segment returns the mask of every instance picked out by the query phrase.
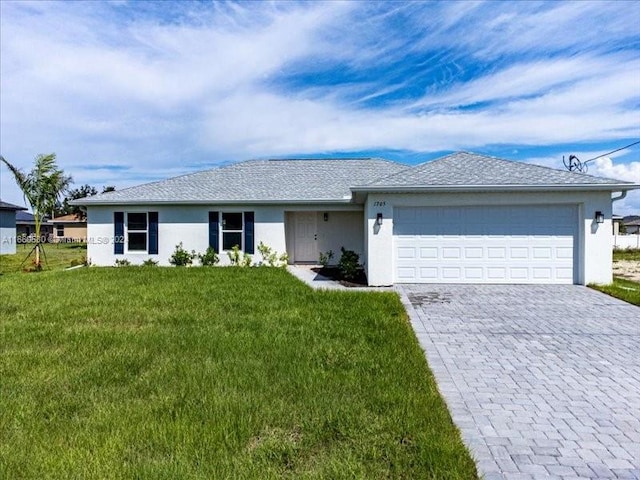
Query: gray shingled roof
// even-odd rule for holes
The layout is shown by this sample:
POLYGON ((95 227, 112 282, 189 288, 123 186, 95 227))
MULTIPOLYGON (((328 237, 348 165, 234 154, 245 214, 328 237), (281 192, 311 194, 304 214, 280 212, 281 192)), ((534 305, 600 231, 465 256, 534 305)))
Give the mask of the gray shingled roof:
POLYGON ((367 158, 355 159, 295 160, 252 160, 89 197, 71 202, 79 205, 143 203, 230 203, 343 202, 352 200, 352 191, 417 189, 443 188, 528 187, 532 188, 611 187, 638 187, 632 183, 571 172, 465 152, 459 152, 412 167, 388 160, 367 158))
POLYGON ((11 210, 15 211, 28 210, 24 207, 19 206, 6 202, 0 200, 0 210, 11 210))
POLYGON ((364 190, 368 187, 386 187, 475 186, 479 187, 492 186, 554 186, 607 185, 633 184, 616 180, 572 172, 466 152, 457 152, 435 160, 429 161, 376 180, 356 190, 364 190))
POLYGON ((28 212, 24 211, 20 211, 16 212, 16 222, 22 222, 31 223, 35 222, 35 218, 34 215, 28 212))
POLYGON ((282 202, 347 201, 351 199, 350 185, 369 183, 375 179, 402 171, 406 165, 381 159, 362 158, 357 159, 303 160, 253 160, 129 188, 88 197, 71 203, 86 205, 96 204, 147 203, 282 202))

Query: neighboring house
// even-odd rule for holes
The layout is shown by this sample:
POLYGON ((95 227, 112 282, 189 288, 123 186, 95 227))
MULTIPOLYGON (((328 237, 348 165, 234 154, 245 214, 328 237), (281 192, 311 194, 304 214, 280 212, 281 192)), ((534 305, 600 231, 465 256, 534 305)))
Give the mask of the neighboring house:
POLYGON ((273 160, 249 161, 73 201, 88 208, 88 256, 94 265, 113 265, 118 258, 138 264, 151 257, 165 266, 179 241, 188 251, 204 252, 209 245, 219 252, 222 263, 229 260, 224 252, 236 245, 251 255, 260 241, 279 252, 287 251, 292 263, 317 263, 319 253, 332 250, 338 260, 341 246, 359 252, 371 286, 398 283, 609 283, 612 279, 611 229, 612 193, 639 188, 636 184, 463 152, 459 152, 414 167, 379 159, 273 160))
POLYGON ((53 242, 74 242, 82 243, 86 242, 87 236, 87 221, 74 214, 70 214, 52 218, 50 221, 53 227, 53 242))
POLYGON ((624 223, 625 229, 625 233, 628 234, 640 234, 640 219, 634 219, 636 220, 632 220, 626 221, 624 223))
MULTIPOLYGON (((35 234, 35 219, 32 213, 21 211, 16 213, 16 229, 18 238, 24 237, 27 238, 35 234)), ((52 236, 53 226, 46 220, 41 223, 41 235, 44 241, 50 242, 52 236)))
POLYGON ((15 254, 16 252, 17 239, 16 230, 16 212, 26 210, 26 208, 14 205, 6 202, 0 201, 0 255, 11 254, 15 254))

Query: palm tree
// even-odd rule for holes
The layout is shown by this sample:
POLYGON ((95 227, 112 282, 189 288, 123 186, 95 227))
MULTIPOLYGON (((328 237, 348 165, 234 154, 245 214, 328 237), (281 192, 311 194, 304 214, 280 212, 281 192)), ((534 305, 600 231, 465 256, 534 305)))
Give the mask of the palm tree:
POLYGON ((41 154, 36 157, 34 167, 29 173, 25 173, 7 161, 1 154, 0 159, 6 165, 13 175, 17 184, 23 193, 25 200, 30 204, 34 216, 36 241, 34 248, 35 252, 35 269, 41 270, 40 250, 42 247, 41 224, 46 214, 52 211, 59 199, 68 188, 72 181, 71 176, 67 176, 56 164, 56 155, 54 153, 47 155, 41 154))

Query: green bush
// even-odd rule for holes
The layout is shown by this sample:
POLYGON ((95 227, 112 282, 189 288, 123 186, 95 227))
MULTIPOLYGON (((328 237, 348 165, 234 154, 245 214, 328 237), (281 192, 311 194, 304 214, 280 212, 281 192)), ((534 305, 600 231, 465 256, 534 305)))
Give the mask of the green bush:
POLYGON ((189 252, 184 249, 182 241, 176 247, 174 252, 169 260, 170 264, 177 266, 189 266, 193 264, 193 260, 196 256, 195 251, 189 252))
POLYGON ((202 266, 214 266, 219 263, 219 256, 210 245, 204 254, 197 255, 202 266))
POLYGON ((129 260, 125 259, 117 259, 115 262, 115 266, 118 267, 123 267, 130 266, 131 264, 129 260))
POLYGON ((325 253, 326 252, 320 252, 319 257, 319 263, 324 267, 328 266, 333 258, 334 258, 334 251, 330 250, 325 253))
POLYGON ((273 250, 273 249, 262 242, 260 242, 257 248, 263 260, 259 264, 260 266, 279 267, 285 267, 288 263, 288 255, 286 252, 282 254, 278 255, 278 252, 273 250))
POLYGON ((252 259, 250 255, 241 251, 239 245, 233 245, 232 250, 227 252, 230 262, 232 266, 240 266, 247 267, 252 265, 252 259))
POLYGON ((338 267, 343 278, 347 280, 352 280, 356 278, 361 267, 359 263, 359 255, 355 252, 351 250, 347 250, 343 247, 341 247, 342 254, 338 264, 338 267))
POLYGON ((146 267, 153 266, 157 266, 158 264, 158 262, 152 259, 146 259, 142 264, 142 266, 148 266, 146 267))

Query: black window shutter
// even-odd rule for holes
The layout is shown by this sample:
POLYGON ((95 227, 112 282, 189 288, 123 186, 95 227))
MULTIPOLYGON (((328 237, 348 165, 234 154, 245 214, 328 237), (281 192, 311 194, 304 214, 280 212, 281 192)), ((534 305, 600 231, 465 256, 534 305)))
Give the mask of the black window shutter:
POLYGON ((248 254, 254 254, 255 250, 254 243, 254 212, 244 212, 244 223, 245 221, 244 230, 244 252, 248 254))
POLYGON ((219 212, 213 211, 209 213, 209 246, 212 247, 215 253, 219 253, 219 212))
POLYGON ((149 229, 148 252, 150 254, 158 254, 158 212, 148 212, 149 229))
POLYGON ((124 254, 124 212, 114 212, 114 254, 124 254))

